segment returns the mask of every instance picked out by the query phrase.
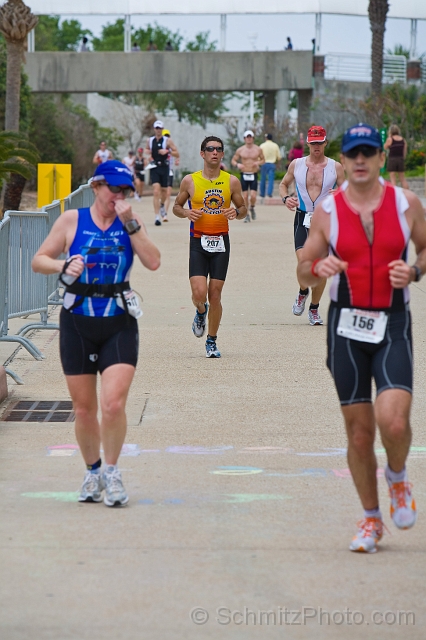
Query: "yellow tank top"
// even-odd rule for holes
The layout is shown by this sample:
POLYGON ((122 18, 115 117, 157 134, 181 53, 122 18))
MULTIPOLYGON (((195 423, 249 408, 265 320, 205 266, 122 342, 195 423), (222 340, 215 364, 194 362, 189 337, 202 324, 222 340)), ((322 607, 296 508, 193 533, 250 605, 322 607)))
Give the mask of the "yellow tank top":
POLYGON ((194 195, 189 202, 190 208, 203 210, 203 216, 193 223, 191 220, 190 232, 190 236, 199 237, 203 235, 224 235, 228 234, 229 225, 227 218, 221 214, 221 210, 230 207, 231 203, 230 174, 221 170, 218 178, 212 181, 203 177, 201 171, 193 173, 192 177, 194 184, 194 195))

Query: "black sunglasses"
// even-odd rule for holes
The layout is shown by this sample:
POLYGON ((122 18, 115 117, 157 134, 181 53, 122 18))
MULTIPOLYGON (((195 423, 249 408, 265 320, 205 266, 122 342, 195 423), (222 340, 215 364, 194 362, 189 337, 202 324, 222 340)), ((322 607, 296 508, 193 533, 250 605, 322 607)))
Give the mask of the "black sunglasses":
POLYGON ((307 143, 310 145, 313 146, 321 146, 325 144, 325 141, 316 141, 314 142, 307 143))
POLYGON ((218 147, 212 146, 206 146, 204 149, 204 151, 211 152, 217 151, 218 152, 223 152, 223 148, 222 146, 218 147))
POLYGON ((368 145, 359 145, 349 150, 342 155, 351 159, 355 159, 360 152, 365 158, 370 158, 377 154, 378 148, 368 145))
POLYGON ((131 187, 123 187, 119 186, 111 185, 105 182, 100 183, 101 186, 107 186, 110 192, 114 193, 115 194, 123 193, 125 197, 129 196, 132 190, 131 187))

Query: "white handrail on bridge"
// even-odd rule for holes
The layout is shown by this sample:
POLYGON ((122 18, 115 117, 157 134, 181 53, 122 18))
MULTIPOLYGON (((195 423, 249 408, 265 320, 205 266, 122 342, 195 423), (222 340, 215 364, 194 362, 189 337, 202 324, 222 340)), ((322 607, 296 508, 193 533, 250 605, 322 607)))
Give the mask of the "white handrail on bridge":
MULTIPOLYGON (((366 54, 329 53, 325 55, 325 72, 324 77, 329 80, 343 80, 365 82, 371 82, 371 56, 366 54)), ((402 55, 385 55, 383 63, 383 82, 388 83, 399 82, 406 83, 407 58, 402 55)))

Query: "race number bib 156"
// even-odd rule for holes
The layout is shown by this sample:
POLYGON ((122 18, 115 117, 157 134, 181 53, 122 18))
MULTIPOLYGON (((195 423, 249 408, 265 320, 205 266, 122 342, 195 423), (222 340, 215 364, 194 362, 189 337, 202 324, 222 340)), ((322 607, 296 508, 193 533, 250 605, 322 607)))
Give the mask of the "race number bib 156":
POLYGON ((382 311, 368 311, 364 310, 343 308, 340 312, 339 323, 337 329, 337 334, 343 337, 359 341, 377 344, 383 340, 385 333, 388 319, 388 315, 382 311))
POLYGON ((304 217, 303 226, 305 226, 305 228, 310 228, 311 224, 311 220, 313 215, 313 212, 307 212, 304 217))
POLYGON ((211 252, 226 252, 226 248, 225 248, 223 236, 210 236, 202 235, 201 240, 201 244, 204 250, 211 252))

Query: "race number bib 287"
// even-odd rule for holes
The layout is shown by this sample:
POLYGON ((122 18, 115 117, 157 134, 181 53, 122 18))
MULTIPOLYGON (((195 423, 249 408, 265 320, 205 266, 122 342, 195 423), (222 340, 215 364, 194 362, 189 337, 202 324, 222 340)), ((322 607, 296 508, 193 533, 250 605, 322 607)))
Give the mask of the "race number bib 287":
POLYGON ((203 249, 209 252, 226 252, 223 236, 211 236, 201 235, 201 244, 203 249))
POLYGON ((337 334, 343 337, 363 342, 377 344, 381 342, 384 338, 388 319, 388 315, 382 311, 368 311, 364 310, 343 308, 340 313, 339 323, 337 329, 337 334))

